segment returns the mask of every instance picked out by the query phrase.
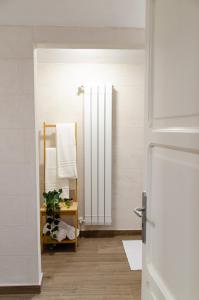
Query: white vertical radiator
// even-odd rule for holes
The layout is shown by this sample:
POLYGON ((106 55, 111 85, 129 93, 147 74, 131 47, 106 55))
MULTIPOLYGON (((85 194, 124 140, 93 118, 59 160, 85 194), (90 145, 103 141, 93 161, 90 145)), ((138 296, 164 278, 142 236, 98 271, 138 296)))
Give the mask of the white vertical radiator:
POLYGON ((103 85, 99 85, 85 86, 84 91, 84 173, 84 188, 85 210, 85 222, 89 225, 110 225, 112 221, 111 218, 111 211, 112 191, 111 187, 112 177, 112 84, 105 84, 103 85))

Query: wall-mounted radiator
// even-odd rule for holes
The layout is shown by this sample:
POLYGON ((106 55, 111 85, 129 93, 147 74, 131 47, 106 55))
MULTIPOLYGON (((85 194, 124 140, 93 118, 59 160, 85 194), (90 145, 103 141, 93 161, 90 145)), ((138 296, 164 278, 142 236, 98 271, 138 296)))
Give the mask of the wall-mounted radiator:
POLYGON ((90 86, 88 85, 84 87, 84 173, 84 187, 85 209, 85 223, 91 225, 111 225, 111 210, 112 192, 111 188, 112 176, 112 84, 106 84, 104 85, 94 85, 90 86))

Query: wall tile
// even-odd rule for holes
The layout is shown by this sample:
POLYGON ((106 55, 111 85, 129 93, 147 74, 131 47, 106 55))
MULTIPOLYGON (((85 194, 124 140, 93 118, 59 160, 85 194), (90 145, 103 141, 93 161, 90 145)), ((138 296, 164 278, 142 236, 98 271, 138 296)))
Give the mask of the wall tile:
POLYGON ((18 67, 18 61, 14 59, 13 60, 3 59, 0 55, 0 93, 17 93, 19 90, 19 86, 18 67))
POLYGON ((19 85, 19 92, 26 93, 34 93, 34 66, 33 57, 32 59, 28 59, 18 60, 18 67, 19 85))
MULTIPOLYGON (((7 225, 12 226, 36 226, 36 219, 34 213, 36 210, 36 200, 34 196, 29 194, 25 195, 20 195, 16 194, 14 195, 3 195, 2 200, 1 207, 3 204, 3 214, 1 215, 0 222, 0 227, 6 227, 7 225)), ((9 240, 9 235, 7 237, 9 240)))
POLYGON ((24 134, 23 130, 19 129, 0 129, 0 137, 1 141, 0 146, 0 164, 3 163, 24 163, 25 161, 25 157, 24 138, 24 134))
POLYGON ((143 167, 143 149, 139 148, 127 147, 115 147, 113 150, 113 170, 117 169, 120 170, 120 168, 127 168, 125 169, 132 168, 139 169, 142 165, 143 167))
MULTIPOLYGON (((1 235, 0 250, 1 255, 10 255, 14 256, 23 255, 33 255, 36 253, 37 249, 37 243, 35 243, 35 239, 32 234, 32 228, 29 226, 10 226, 9 222, 8 218, 6 226, 2 227, 0 226, 1 235), (18 242, 15 242, 17 238, 18 242)), ((16 211, 16 213, 20 213, 20 211, 16 211)))
MULTIPOLYGON (((1 274, 4 276, 1 275, 1 285, 12 285, 17 284, 21 285, 25 284, 29 285, 38 284, 39 280, 38 276, 38 263, 37 258, 36 256, 26 255, 21 256, 13 255, 14 256, 8 255, 0 255, 1 274)), ((19 242, 19 239, 16 240, 19 242)))
POLYGON ((119 148, 121 149, 125 147, 133 148, 136 152, 136 149, 143 149, 144 143, 144 127, 139 126, 130 126, 127 122, 126 124, 122 124, 116 129, 118 130, 113 132, 113 138, 112 136, 113 145, 113 149, 116 148, 116 149, 119 148))
POLYGON ((32 164, 17 164, 12 163, 8 164, 0 164, 0 194, 6 199, 7 196, 12 195, 35 195, 35 180, 36 180, 35 176, 35 172, 34 165, 32 164))
POLYGON ((34 128, 34 98, 32 94, 20 95, 2 94, 4 95, 0 95, 0 110, 1 114, 0 123, 0 128, 23 128, 27 129, 30 128, 34 128))
POLYGON ((0 29, 0 57, 3 58, 29 58, 33 56, 33 52, 32 33, 32 29, 31 27, 15 26, 1 26, 0 29))
POLYGON ((25 284, 38 284, 40 271, 39 262, 38 251, 37 247, 39 234, 38 229, 36 189, 35 162, 34 150, 35 146, 34 130, 35 125, 34 106, 34 78, 32 28, 30 27, 0 26, 0 134, 0 184, 1 204, 0 227, 1 232, 0 253, 0 285, 25 284))
POLYGON ((23 130, 24 136, 24 158, 25 162, 30 163, 31 163, 35 160, 36 152, 35 154, 36 150, 34 146, 33 146, 36 139, 35 132, 35 130, 33 129, 25 129, 23 130))
POLYGON ((32 93, 33 95, 34 89, 34 70, 33 59, 2 59, 0 56, 0 94, 18 94, 20 95, 26 93, 32 93))

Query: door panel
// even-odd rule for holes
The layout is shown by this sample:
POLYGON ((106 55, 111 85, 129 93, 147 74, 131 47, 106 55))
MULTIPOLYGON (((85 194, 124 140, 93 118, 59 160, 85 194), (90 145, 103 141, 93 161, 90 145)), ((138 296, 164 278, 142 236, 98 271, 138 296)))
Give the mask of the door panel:
POLYGON ((150 215, 148 215, 149 220, 152 220, 153 224, 150 231, 150 241, 148 264, 153 266, 152 277, 155 272, 159 278, 163 278, 167 285, 167 288, 174 297, 174 299, 188 299, 195 286, 195 292, 198 288, 197 286, 199 275, 198 265, 192 265, 192 258, 196 249, 190 245, 199 244, 199 235, 193 236, 194 224, 196 224, 198 218, 199 204, 198 198, 199 192, 199 155, 178 150, 157 147, 153 147, 152 154, 152 177, 151 192, 152 198, 150 215), (194 276, 191 276, 191 283, 189 268, 191 267, 194 276), (192 198, 190 203, 190 197, 192 198))
POLYGON ((152 44, 153 76, 152 82, 153 98, 153 119, 160 119, 170 117, 172 126, 172 118, 186 116, 199 115, 199 100, 198 102, 199 86, 198 82, 199 74, 199 54, 192 49, 199 49, 199 1, 193 0, 153 0, 152 5, 153 23, 152 44))
POLYGON ((143 265, 142 300, 199 300, 198 280, 199 274, 199 237, 198 233, 199 223, 198 213, 199 209, 198 197, 199 193, 199 31, 199 0, 147 0, 147 67, 145 117, 145 188, 148 197, 147 204, 147 236, 146 243, 143 247, 143 265))

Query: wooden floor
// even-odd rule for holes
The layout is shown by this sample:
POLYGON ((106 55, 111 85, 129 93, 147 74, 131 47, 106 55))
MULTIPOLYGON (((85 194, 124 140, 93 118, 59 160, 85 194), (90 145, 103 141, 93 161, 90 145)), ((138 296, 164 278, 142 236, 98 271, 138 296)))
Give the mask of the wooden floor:
POLYGON ((66 245, 64 249, 59 249, 45 253, 42 257, 43 270, 44 274, 42 290, 41 295, 18 295, 0 296, 0 299, 9 300, 114 300, 140 300, 141 271, 130 271, 127 260, 122 244, 122 239, 132 239, 132 236, 118 236, 109 238, 80 238, 79 247, 76 253, 72 251, 66 245))

